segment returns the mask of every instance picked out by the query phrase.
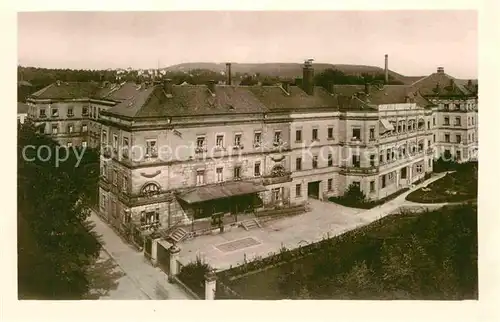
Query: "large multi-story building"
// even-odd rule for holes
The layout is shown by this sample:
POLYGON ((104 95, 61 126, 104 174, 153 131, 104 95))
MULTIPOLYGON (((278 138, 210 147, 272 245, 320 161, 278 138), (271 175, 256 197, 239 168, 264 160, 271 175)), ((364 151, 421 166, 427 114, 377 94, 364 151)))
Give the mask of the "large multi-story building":
MULTIPOLYGON (((356 184, 371 199, 380 199, 410 185, 432 171, 432 160, 440 154, 441 141, 435 141, 447 129, 435 121, 441 116, 441 101, 435 101, 425 90, 426 80, 410 85, 331 85, 328 89, 313 86, 314 69, 308 60, 304 66, 301 87, 292 86, 287 82, 274 86, 201 85, 175 85, 169 80, 146 85, 138 90, 135 96, 101 113, 102 132, 101 143, 110 148, 103 156, 101 167, 100 202, 101 211, 116 228, 120 229, 132 222, 145 229, 159 226, 166 228, 179 223, 187 223, 219 213, 233 213, 249 209, 302 204, 310 197, 320 198, 342 195, 350 184, 356 184)), ((476 110, 474 94, 466 99, 471 112, 476 110)))
MULTIPOLYGON (((380 199, 411 185, 432 171, 432 159, 451 153, 459 162, 474 158, 477 152, 477 87, 470 82, 466 84, 445 74, 443 69, 410 85, 367 84, 363 86, 331 84, 326 88, 314 86, 314 71, 311 61, 305 61, 301 86, 293 86, 287 82, 272 86, 249 86, 231 85, 231 64, 227 65, 226 86, 211 82, 205 85, 173 84, 171 80, 157 80, 139 85, 133 83, 111 84, 58 82, 32 95, 28 101, 31 118, 62 144, 102 146, 99 198, 101 214, 118 230, 128 230, 132 223, 147 233, 157 228, 163 229, 209 217, 215 213, 235 213, 271 207, 286 207, 305 204, 309 197, 321 199, 343 194, 350 185, 358 185, 369 199, 380 199)), ((386 56, 386 83, 388 78, 386 56)))

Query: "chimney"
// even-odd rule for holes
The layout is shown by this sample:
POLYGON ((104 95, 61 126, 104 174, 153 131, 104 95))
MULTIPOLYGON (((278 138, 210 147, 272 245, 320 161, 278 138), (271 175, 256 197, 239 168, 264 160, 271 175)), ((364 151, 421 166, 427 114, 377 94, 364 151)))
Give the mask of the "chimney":
POLYGON ((314 70, 312 64, 313 59, 309 59, 304 62, 303 70, 302 89, 309 95, 313 95, 314 93, 314 70))
POLYGON ((169 97, 169 98, 173 96, 173 84, 171 79, 164 79, 163 82, 163 89, 167 97, 169 97))
POLYGON ((207 86, 213 97, 214 95, 215 97, 215 80, 212 80, 208 81, 208 82, 207 86))
POLYGON ((228 85, 232 85, 232 78, 231 67, 231 63, 226 63, 226 78, 227 76, 226 84, 228 85))
POLYGON ((384 71, 385 79, 384 77, 385 81, 386 86, 387 85, 389 81, 388 66, 388 56, 389 55, 385 54, 385 66, 384 71))
POLYGON ((469 79, 467 83, 467 87, 472 88, 472 80, 469 79))
POLYGON ((370 85, 369 83, 365 83, 365 93, 366 95, 370 94, 370 85))
POLYGON ((283 80, 281 84, 281 85, 283 89, 286 93, 288 95, 290 95, 290 82, 287 80, 283 80))
POLYGON ((444 67, 438 67, 437 69, 437 73, 444 73, 444 67))

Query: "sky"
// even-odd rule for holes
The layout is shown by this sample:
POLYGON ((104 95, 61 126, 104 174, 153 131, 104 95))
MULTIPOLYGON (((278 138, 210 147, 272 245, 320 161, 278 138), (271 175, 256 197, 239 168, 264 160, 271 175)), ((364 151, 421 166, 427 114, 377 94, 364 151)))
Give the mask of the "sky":
POLYGON ((428 11, 259 11, 153 12, 24 12, 18 14, 18 65, 53 68, 96 69, 119 68, 154 68, 189 62, 235 62, 239 63, 292 62, 300 63, 309 58, 321 63, 370 65, 384 67, 384 54, 389 54, 389 69, 408 76, 422 76, 435 72, 438 66, 443 66, 448 74, 462 79, 477 78, 478 41, 477 12, 473 11, 428 11))

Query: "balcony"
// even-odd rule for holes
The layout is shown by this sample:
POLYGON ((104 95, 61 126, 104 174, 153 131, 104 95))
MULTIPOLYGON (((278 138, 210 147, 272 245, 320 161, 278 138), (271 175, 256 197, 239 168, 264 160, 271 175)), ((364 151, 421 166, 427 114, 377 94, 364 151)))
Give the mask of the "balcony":
POLYGON ((158 221, 159 222, 147 223, 141 223, 141 226, 140 224, 139 229, 143 231, 148 230, 155 230, 161 227, 161 223, 158 221))
POLYGON ((340 168, 340 172, 346 174, 374 174, 378 172, 378 167, 372 166, 374 167, 363 167, 365 168, 360 167, 346 166, 341 166, 340 168))
POLYGON ((207 148, 203 146, 201 147, 196 147, 195 149, 195 153, 203 153, 207 152, 207 148))
POLYGON ((291 174, 291 172, 284 172, 279 175, 272 174, 270 175, 266 175, 262 176, 263 184, 264 185, 271 185, 275 184, 288 182, 292 181, 291 174))
POLYGON ((234 145, 233 148, 235 150, 240 150, 244 149, 244 146, 241 144, 237 144, 239 145, 234 145))

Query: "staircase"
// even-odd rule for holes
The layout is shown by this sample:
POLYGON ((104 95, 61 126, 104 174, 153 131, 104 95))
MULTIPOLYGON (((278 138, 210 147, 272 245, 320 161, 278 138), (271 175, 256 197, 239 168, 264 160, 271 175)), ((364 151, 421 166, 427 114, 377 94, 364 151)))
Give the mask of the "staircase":
POLYGON ((170 233, 167 238, 169 240, 175 244, 179 243, 180 242, 186 238, 188 234, 183 228, 178 228, 170 232, 170 233))
POLYGON ((243 221, 241 224, 242 227, 247 231, 253 228, 260 227, 258 228, 262 228, 260 224, 257 219, 251 219, 249 220, 243 221))

